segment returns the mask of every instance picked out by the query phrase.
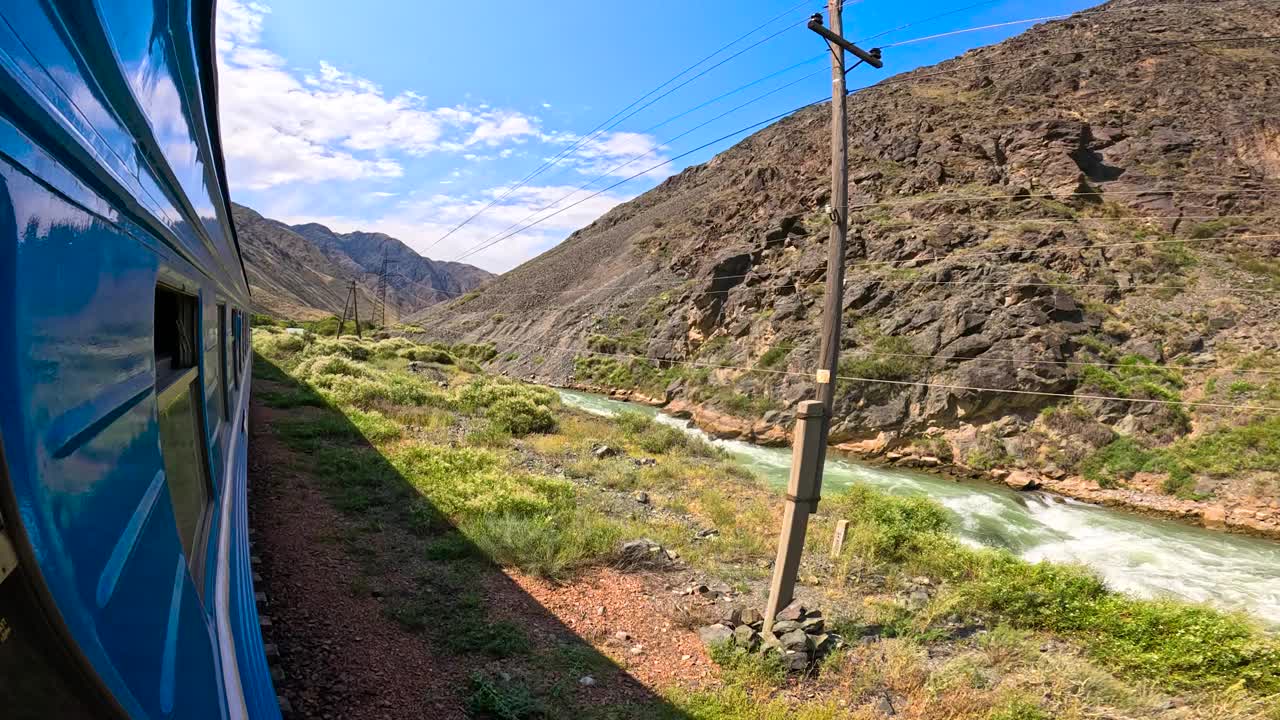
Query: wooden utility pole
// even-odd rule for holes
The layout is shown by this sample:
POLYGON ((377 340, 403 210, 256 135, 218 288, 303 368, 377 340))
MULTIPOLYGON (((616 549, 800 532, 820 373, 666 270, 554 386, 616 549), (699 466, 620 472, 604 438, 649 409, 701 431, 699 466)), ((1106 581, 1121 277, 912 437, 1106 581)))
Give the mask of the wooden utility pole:
POLYGON ((844 53, 848 51, 873 67, 882 67, 878 50, 864 51, 843 38, 842 0, 828 0, 829 27, 824 27, 821 14, 813 15, 808 24, 809 28, 826 39, 832 55, 831 178, 830 231, 818 368, 816 372, 816 401, 802 402, 797 411, 791 476, 765 621, 765 633, 770 631, 777 612, 792 601, 809 515, 817 510, 834 400, 835 378, 839 363, 848 203, 848 183, 845 64, 844 53))

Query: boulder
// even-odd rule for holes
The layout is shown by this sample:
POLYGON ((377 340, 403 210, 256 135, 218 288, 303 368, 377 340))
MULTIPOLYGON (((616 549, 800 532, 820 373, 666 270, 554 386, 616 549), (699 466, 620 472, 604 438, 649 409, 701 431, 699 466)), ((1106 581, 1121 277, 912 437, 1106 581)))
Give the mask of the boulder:
POLYGON ((734 631, 726 625, 716 623, 712 625, 706 626, 699 630, 699 637, 706 646, 713 647, 733 642, 734 638, 734 631))
POLYGON ((1033 474, 1023 470, 1016 470, 1009 473, 1004 479, 1005 484, 1014 489, 1019 490, 1032 490, 1037 489, 1040 485, 1038 478, 1033 474))
POLYGON ((619 548, 617 566, 623 569, 635 569, 645 567, 663 567, 669 564, 671 559, 665 549, 659 543, 647 538, 641 538, 624 542, 619 548))
POLYGON ((805 608, 797 599, 776 614, 775 619, 781 621, 791 620, 797 622, 801 620, 805 617, 805 608))
POLYGON ((750 652, 754 652, 760 648, 761 644, 761 635, 747 625, 741 625, 733 630, 733 639, 735 646, 741 648, 750 652))
POLYGON ((1218 505, 1205 508, 1202 514, 1202 523, 1206 528, 1222 530, 1226 528, 1226 517, 1227 515, 1225 507, 1218 505))
POLYGON ((801 629, 801 623, 793 620, 781 620, 774 623, 772 627, 772 632, 776 635, 780 637, 788 633, 801 629))
POLYGON ((753 608, 748 608, 741 611, 741 622, 744 624, 754 626, 763 622, 763 615, 757 610, 753 608))
POLYGON ((619 450, 607 445, 599 445, 592 448, 592 456, 597 459, 603 459, 615 456, 619 454, 619 450))
POLYGON ((807 634, 801 630, 797 629, 780 636, 778 639, 783 649, 787 651, 800 652, 808 653, 810 646, 810 640, 807 634))
POLYGON ((801 673, 807 670, 810 664, 810 659, 808 653, 804 652, 797 651, 793 652, 784 652, 783 656, 783 663, 785 668, 790 672, 801 673))

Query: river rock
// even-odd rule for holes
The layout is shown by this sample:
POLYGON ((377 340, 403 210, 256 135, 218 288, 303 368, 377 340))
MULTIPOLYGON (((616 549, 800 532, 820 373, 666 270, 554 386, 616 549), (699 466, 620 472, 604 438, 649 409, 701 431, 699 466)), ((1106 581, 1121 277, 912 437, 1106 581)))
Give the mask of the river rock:
POLYGON ((1040 485, 1036 476, 1026 471, 1020 470, 1016 470, 1009 473, 1004 479, 1005 484, 1014 489, 1019 490, 1032 490, 1037 489, 1040 485))
POLYGON ((700 638, 705 645, 709 647, 713 647, 734 641, 734 631, 727 626, 718 623, 701 628, 699 631, 700 638))
POLYGON ((808 635, 801 630, 797 629, 779 636, 779 640, 784 650, 799 652, 808 652, 810 641, 808 635))
POLYGON ((801 626, 800 622, 792 620, 781 620, 774 623, 771 631, 776 635, 781 636, 796 630, 800 630, 801 626))
POLYGON ((814 614, 805 618, 800 624, 800 628, 808 634, 814 635, 823 633, 824 627, 824 620, 820 614, 814 614))
POLYGON ((1227 515, 1225 507, 1219 505, 1205 508, 1202 514, 1202 523, 1205 528, 1222 530, 1226 528, 1226 517, 1227 515))
POLYGON ((655 541, 647 538, 640 538, 623 543, 618 552, 617 564, 621 569, 628 570, 649 567, 664 567, 670 564, 670 558, 664 548, 655 541))
POLYGON ((797 599, 776 614, 775 619, 781 621, 792 620, 797 622, 805 617, 805 608, 797 599))
POLYGON ((797 651, 788 651, 783 654, 783 661, 784 665, 789 672, 802 673, 810 666, 810 659, 807 652, 797 651))
POLYGON ((733 641, 736 646, 750 652, 754 652, 760 647, 761 641, 761 636, 748 625, 741 625, 733 630, 733 641))

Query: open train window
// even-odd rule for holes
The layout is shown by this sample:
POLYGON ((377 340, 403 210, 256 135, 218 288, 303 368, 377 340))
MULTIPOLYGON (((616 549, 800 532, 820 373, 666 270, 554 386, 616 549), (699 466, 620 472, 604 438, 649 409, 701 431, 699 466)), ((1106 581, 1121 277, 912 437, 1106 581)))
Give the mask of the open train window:
POLYGON ((218 304, 217 311, 219 325, 218 344, 218 351, 220 370, 219 396, 222 404, 223 416, 227 421, 231 419, 231 407, 229 389, 230 381, 227 358, 228 336, 227 327, 228 323, 227 308, 225 304, 218 304))
POLYGON ((167 485, 182 546, 196 587, 202 588, 204 545, 208 526, 211 492, 204 442, 202 395, 198 369, 197 338, 198 299, 164 287, 157 287, 155 299, 155 349, 160 439, 167 485))
POLYGON ((234 383, 237 388, 240 386, 240 332, 239 311, 233 308, 231 312, 232 323, 231 321, 232 342, 231 345, 232 351, 231 355, 232 359, 234 383))

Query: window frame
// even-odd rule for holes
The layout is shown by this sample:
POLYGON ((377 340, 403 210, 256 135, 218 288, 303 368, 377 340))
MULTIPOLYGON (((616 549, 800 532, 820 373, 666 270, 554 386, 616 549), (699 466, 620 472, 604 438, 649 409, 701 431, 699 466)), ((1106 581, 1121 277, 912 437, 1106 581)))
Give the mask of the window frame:
POLYGON ((229 422, 232 417, 233 408, 231 406, 231 381, 228 364, 228 306, 225 302, 217 303, 219 328, 218 341, 218 361, 220 366, 219 391, 222 397, 223 419, 229 422))
MULTIPOLYGON (((204 359, 200 321, 203 304, 201 293, 192 293, 184 284, 169 281, 163 273, 156 283, 156 290, 167 292, 185 299, 193 305, 195 323, 189 330, 198 349, 191 366, 173 369, 161 379, 157 370, 155 385, 157 431, 161 462, 164 466, 165 445, 161 419, 167 410, 186 396, 191 401, 190 420, 195 449, 195 460, 204 494, 203 506, 197 519, 191 548, 188 554, 177 521, 178 508, 174 503, 172 486, 167 466, 165 466, 165 484, 174 513, 175 529, 179 536, 179 545, 185 555, 187 568, 202 604, 205 596, 206 562, 215 505, 216 489, 213 484, 213 469, 210 464, 211 454, 207 429, 207 404, 204 392, 202 364, 204 359)), ((157 330, 153 322, 153 337, 157 330)))

